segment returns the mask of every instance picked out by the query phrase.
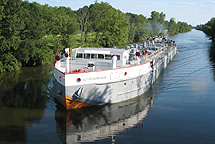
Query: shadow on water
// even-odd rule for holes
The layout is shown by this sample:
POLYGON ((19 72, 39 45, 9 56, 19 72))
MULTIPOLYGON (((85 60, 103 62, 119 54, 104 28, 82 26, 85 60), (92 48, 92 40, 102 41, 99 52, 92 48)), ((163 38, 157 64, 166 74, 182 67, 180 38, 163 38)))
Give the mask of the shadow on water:
POLYGON ((49 82, 52 75, 50 72, 53 67, 37 67, 35 68, 24 68, 18 72, 10 73, 4 73, 0 74, 0 115, 1 113, 0 120, 0 143, 4 143, 11 142, 21 143, 26 142, 27 132, 26 133, 27 126, 31 126, 35 122, 39 121, 44 115, 44 110, 46 106, 46 102, 50 99, 47 97, 46 90, 49 82))
POLYGON ((211 64, 213 72, 213 77, 215 81, 215 42, 214 42, 209 49, 209 57, 211 64))
POLYGON ((55 113, 56 126, 58 135, 62 142, 65 143, 94 142, 98 140, 109 138, 111 139, 112 143, 115 142, 115 139, 119 133, 123 132, 131 128, 135 128, 142 127, 143 120, 146 116, 152 105, 154 97, 149 95, 143 95, 134 99, 120 103, 102 106, 91 107, 89 108, 69 111, 65 111, 57 109, 55 113))

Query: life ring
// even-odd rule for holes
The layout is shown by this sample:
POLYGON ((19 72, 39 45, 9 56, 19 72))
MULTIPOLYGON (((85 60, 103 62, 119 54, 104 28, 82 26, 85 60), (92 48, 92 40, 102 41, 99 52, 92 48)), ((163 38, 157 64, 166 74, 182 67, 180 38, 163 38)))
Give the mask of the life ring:
POLYGON ((139 57, 140 57, 140 52, 136 52, 136 54, 135 55, 139 57))
POLYGON ((56 55, 55 58, 56 61, 59 61, 60 60, 60 56, 58 55, 56 55))
POLYGON ((68 57, 69 56, 68 53, 65 53, 65 57, 68 57))
POLYGON ((114 54, 111 56, 111 60, 113 57, 113 56, 117 56, 114 54))

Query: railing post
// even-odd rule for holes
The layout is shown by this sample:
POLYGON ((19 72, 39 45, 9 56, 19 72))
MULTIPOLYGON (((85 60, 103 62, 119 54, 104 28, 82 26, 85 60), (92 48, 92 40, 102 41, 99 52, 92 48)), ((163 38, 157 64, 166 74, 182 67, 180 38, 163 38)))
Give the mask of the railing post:
POLYGON ((115 69, 116 67, 117 56, 115 55, 113 55, 112 58, 112 69, 115 69))

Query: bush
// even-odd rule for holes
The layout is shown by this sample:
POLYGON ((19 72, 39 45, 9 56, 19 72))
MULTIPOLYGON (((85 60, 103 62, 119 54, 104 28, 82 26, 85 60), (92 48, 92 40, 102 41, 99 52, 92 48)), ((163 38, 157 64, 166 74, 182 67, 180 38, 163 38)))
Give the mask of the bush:
POLYGON ((3 54, 2 59, 3 57, 3 71, 11 72, 12 71, 19 70, 21 66, 21 63, 10 53, 5 53, 7 54, 3 54))
POLYGON ((0 62, 0 73, 4 71, 3 65, 1 61, 0 62))

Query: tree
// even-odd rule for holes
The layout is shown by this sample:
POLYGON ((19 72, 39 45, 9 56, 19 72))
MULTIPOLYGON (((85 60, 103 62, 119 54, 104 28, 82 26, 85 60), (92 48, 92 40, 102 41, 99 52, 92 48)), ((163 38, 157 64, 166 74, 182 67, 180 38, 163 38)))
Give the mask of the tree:
POLYGON ((215 18, 211 18, 206 24, 197 26, 199 29, 204 31, 210 38, 211 39, 214 41, 215 41, 215 18))
MULTIPOLYGON (((72 11, 71 8, 61 6, 59 7, 51 7, 47 5, 40 5, 39 3, 20 0, 1 0, 0 3, 0 72, 18 70, 22 64, 22 66, 32 66, 49 64, 54 55, 60 52, 64 47, 71 47, 74 41, 79 46, 85 44, 89 41, 93 42, 94 46, 110 47, 115 46, 123 46, 127 43, 138 42, 151 35, 157 36, 159 35, 163 35, 167 28, 170 34, 176 34, 179 32, 185 32, 191 30, 191 26, 183 22, 176 23, 173 17, 169 22, 165 20, 165 14, 154 11, 151 12, 151 18, 147 19, 146 16, 129 13, 125 13, 112 7, 111 5, 105 2, 98 3, 97 1, 89 6, 90 7, 85 6, 77 11, 72 11), (81 34, 80 45, 76 35, 79 31, 81 34), (87 35, 91 31, 92 36, 87 35)), ((208 35, 214 40, 214 27, 215 20, 211 19, 208 23, 203 26, 201 26, 208 35)))
POLYGON ((178 34, 178 27, 176 23, 174 18, 171 18, 169 24, 168 28, 168 32, 171 36, 172 35, 178 34))
POLYGON ((161 13, 154 11, 152 11, 151 14, 150 22, 151 30, 150 34, 154 36, 158 36, 166 34, 165 33, 165 26, 164 28, 165 24, 165 20, 164 20, 166 15, 162 12, 161 13))
POLYGON ((130 42, 130 43, 135 41, 135 36, 136 32, 135 34, 136 30, 135 24, 131 23, 129 28, 128 37, 128 42, 130 42))
POLYGON ((6 53, 2 55, 2 59, 3 65, 4 70, 3 71, 11 72, 12 71, 19 70, 21 66, 21 63, 14 57, 15 56, 10 53, 6 53))
MULTIPOLYGON (((149 20, 147 20, 145 16, 141 15, 134 14, 130 13, 126 13, 126 16, 129 20, 130 25, 128 38, 129 42, 138 42, 143 40, 145 38, 143 37, 148 37, 149 35, 148 31, 149 29, 149 24, 148 26, 149 20)), ((150 25, 150 29, 151 31, 151 27, 150 25)))
POLYGON ((70 9, 71 8, 59 7, 57 11, 56 18, 56 30, 55 34, 57 34, 61 36, 62 38, 60 43, 65 47, 71 47, 72 42, 70 41, 69 40, 69 36, 76 33, 78 30, 77 14, 70 9))
POLYGON ((151 20, 154 21, 159 21, 159 16, 160 16, 159 12, 153 11, 151 13, 151 20))
POLYGON ((21 64, 19 63, 14 55, 14 54, 19 47, 20 42, 19 38, 20 30, 23 29, 24 25, 24 24, 20 16, 21 12, 21 9, 20 9, 22 1, 20 0, 16 0, 12 1, 8 0, 1 0, 0 11, 1 12, 0 17, 0 57, 1 65, 3 65, 3 68, 1 68, 1 71, 12 71, 17 70, 20 68, 21 64))
POLYGON ((102 46, 106 47, 110 47, 116 45, 120 45, 124 43, 126 43, 128 36, 128 27, 129 25, 128 20, 125 15, 125 14, 120 11, 115 9, 107 3, 103 2, 99 3, 96 3, 90 6, 90 21, 92 25, 92 31, 93 29, 96 33, 96 43, 102 46))
POLYGON ((21 9, 22 9, 22 13, 21 18, 22 16, 22 21, 24 21, 25 27, 21 30, 21 34, 20 35, 23 40, 26 39, 38 39, 42 38, 45 34, 45 26, 43 22, 42 13, 42 6, 36 2, 30 3, 27 1, 23 1, 21 9))
POLYGON ((83 6, 85 7, 81 8, 77 11, 78 15, 78 20, 80 25, 81 37, 81 45, 83 45, 85 43, 86 39, 87 33, 89 30, 89 21, 88 23, 89 15, 89 11, 88 6, 83 6))
POLYGON ((187 24, 188 23, 178 21, 177 25, 179 30, 179 33, 187 32, 191 30, 192 28, 192 26, 187 24))

